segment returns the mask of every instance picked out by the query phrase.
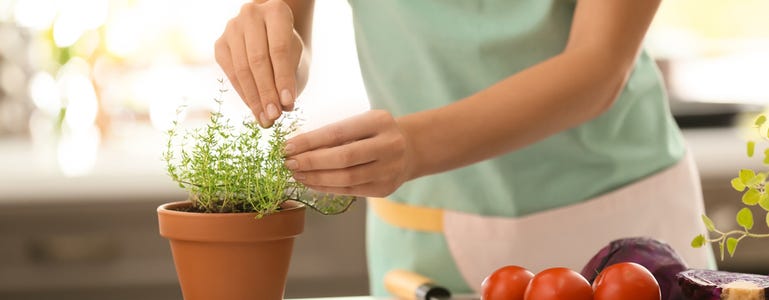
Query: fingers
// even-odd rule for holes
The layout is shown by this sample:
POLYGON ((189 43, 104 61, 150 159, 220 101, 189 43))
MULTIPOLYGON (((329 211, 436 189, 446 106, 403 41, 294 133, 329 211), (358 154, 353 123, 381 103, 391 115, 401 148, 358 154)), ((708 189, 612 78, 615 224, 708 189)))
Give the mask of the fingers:
POLYGON ((265 15, 265 19, 270 59, 272 66, 275 87, 280 101, 280 107, 287 111, 293 109, 296 90, 296 71, 301 55, 302 47, 301 40, 295 35, 293 27, 293 16, 290 9, 276 9, 265 15))
POLYGON ((274 81, 273 69, 267 42, 267 32, 262 17, 258 15, 253 17, 256 21, 256 25, 245 28, 245 42, 247 53, 247 60, 256 85, 261 102, 263 115, 258 116, 263 125, 271 126, 273 121, 280 116, 280 105, 274 81))
POLYGON ((334 147, 374 136, 384 125, 388 118, 393 118, 388 114, 379 111, 370 111, 349 118, 297 136, 287 141, 285 150, 287 157, 315 149, 321 148, 334 147))
POLYGON ((286 166, 291 170, 295 172, 303 172, 319 170, 327 170, 347 168, 373 162, 379 158, 387 157, 389 155, 383 147, 377 147, 379 141, 372 139, 364 139, 340 146, 329 148, 324 148, 290 157, 286 159, 286 166))
POLYGON ((371 164, 360 165, 344 169, 327 170, 303 172, 298 172, 294 174, 295 179, 300 180, 303 184, 308 185, 330 187, 342 187, 360 185, 374 181, 373 179, 378 177, 376 173, 377 168, 371 166, 371 164))
POLYGON ((293 171, 294 177, 297 181, 316 190, 331 193, 367 196, 388 195, 407 179, 409 158, 407 141, 393 117, 385 111, 370 111, 298 136, 288 141, 285 149, 287 154, 286 167, 293 171))
MULTIPOLYGON (((233 27, 232 34, 228 34, 227 42, 230 49, 230 55, 233 64, 235 81, 241 87, 243 99, 252 111, 253 115, 257 118, 263 127, 267 125, 261 117, 263 114, 263 108, 260 101, 260 98, 247 56, 245 54, 247 50, 243 35, 239 33, 238 24, 234 21, 230 21, 233 27)), ((253 24, 249 24, 245 26, 253 26, 253 24)))
POLYGON ((388 178, 394 178, 399 172, 395 151, 389 151, 390 147, 379 141, 372 139, 366 139, 339 147, 319 149, 302 155, 288 158, 285 163, 287 168, 291 169, 295 179, 303 184, 328 187, 342 187, 359 185, 378 180, 384 181, 388 178))
POLYGON ((282 1, 268 1, 263 3, 248 3, 243 5, 239 14, 229 22, 224 32, 216 44, 216 59, 234 88, 250 109, 262 127, 270 127, 280 115, 282 110, 292 110, 296 93, 296 73, 303 48, 302 44, 293 27, 293 17, 290 7, 282 1))

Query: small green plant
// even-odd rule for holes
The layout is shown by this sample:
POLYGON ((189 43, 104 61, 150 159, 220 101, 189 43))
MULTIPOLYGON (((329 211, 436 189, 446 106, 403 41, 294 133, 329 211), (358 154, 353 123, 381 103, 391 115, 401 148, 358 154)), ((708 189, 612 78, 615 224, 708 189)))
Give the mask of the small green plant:
MULTIPOLYGON (((708 231, 713 234, 715 238, 707 237, 701 234, 696 236, 691 243, 692 247, 698 248, 708 243, 718 243, 722 261, 724 257, 724 248, 729 253, 730 257, 734 255, 739 242, 745 238, 769 238, 769 233, 757 233, 753 231, 754 223, 754 217, 753 212, 749 206, 760 206, 765 214, 765 223, 769 227, 769 186, 767 186, 767 179, 769 172, 761 172, 749 169, 741 169, 737 177, 731 180, 731 186, 737 191, 743 193, 741 200, 745 206, 736 214, 736 220, 741 229, 726 231, 719 230, 711 219, 703 214, 702 219, 708 231)), ((751 125, 758 133, 760 141, 769 141, 769 125, 766 114, 760 114, 751 125)), ((756 151, 757 142, 751 139, 747 144, 747 157, 753 157, 756 151)), ((769 145, 763 151, 763 163, 769 166, 769 145)))
POLYGON ((223 86, 223 80, 219 80, 221 86, 219 97, 215 98, 217 110, 211 114, 205 126, 181 132, 178 121, 174 121, 172 128, 167 131, 167 141, 163 156, 170 177, 189 192, 192 205, 190 211, 208 213, 228 213, 255 212, 260 217, 274 212, 280 209, 280 204, 288 200, 300 201, 323 214, 334 214, 344 212, 354 201, 354 197, 326 195, 306 196, 308 189, 300 183, 293 180, 292 173, 284 164, 284 146, 288 136, 296 130, 298 121, 289 113, 283 115, 269 130, 263 129, 253 121, 245 121, 239 126, 234 126, 221 112, 223 93, 227 91, 223 86))

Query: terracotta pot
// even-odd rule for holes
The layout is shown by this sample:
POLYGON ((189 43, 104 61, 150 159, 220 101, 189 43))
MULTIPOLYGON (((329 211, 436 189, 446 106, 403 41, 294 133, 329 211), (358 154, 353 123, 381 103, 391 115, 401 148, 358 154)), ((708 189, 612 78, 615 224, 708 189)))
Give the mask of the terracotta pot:
POLYGON ((285 285, 294 238, 304 230, 305 207, 297 202, 287 201, 281 211, 256 219, 255 213, 224 213, 220 214, 183 212, 177 210, 192 205, 187 201, 163 204, 157 209, 160 235, 169 239, 177 274, 185 300, 278 300, 283 298, 285 285))

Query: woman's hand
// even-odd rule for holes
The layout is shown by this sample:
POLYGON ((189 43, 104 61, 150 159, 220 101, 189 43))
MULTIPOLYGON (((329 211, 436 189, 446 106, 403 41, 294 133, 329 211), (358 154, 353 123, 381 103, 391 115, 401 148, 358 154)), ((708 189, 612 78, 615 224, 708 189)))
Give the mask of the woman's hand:
POLYGON ((382 197, 391 194, 403 183, 410 179, 411 153, 408 140, 393 117, 387 111, 373 110, 295 137, 286 142, 286 166, 294 172, 294 179, 319 192, 349 195, 382 197))
POLYGON ((291 8, 282 0, 269 0, 262 3, 250 2, 243 5, 239 14, 228 22, 224 32, 215 44, 215 56, 218 63, 239 95, 249 107, 256 118, 263 127, 269 127, 280 115, 282 110, 292 110, 297 90, 296 76, 303 49, 302 39, 294 28, 294 18, 291 8))

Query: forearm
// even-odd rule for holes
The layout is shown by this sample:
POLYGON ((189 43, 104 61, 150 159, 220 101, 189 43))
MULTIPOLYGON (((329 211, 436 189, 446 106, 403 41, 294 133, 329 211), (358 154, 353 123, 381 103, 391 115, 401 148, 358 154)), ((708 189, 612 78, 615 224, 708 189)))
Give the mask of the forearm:
POLYGON ((586 48, 570 50, 507 78, 477 93, 455 103, 441 108, 420 112, 402 117, 397 120, 413 150, 409 179, 454 169, 514 151, 559 132, 576 126, 598 116, 610 106, 624 85, 633 60, 607 56, 586 48))

